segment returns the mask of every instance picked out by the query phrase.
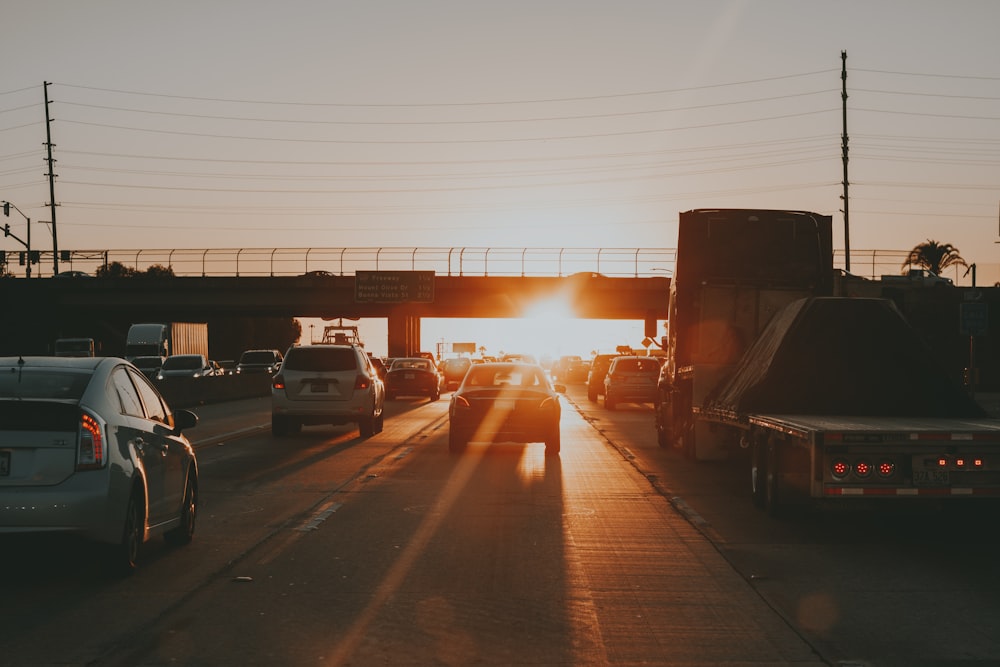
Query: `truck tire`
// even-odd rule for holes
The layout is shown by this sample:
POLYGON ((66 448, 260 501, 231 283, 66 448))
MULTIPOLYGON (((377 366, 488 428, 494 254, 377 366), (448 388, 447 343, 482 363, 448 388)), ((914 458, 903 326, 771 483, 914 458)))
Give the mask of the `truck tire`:
POLYGON ((766 441, 762 442, 759 438, 755 438, 752 445, 750 464, 751 490, 751 495, 754 506, 761 509, 765 509, 766 498, 765 485, 767 472, 766 459, 766 454, 767 448, 766 441))
POLYGON ((780 472, 780 452, 779 445, 773 437, 769 437, 765 445, 764 460, 765 472, 763 482, 763 508, 768 515, 774 517, 781 517, 785 511, 780 472))

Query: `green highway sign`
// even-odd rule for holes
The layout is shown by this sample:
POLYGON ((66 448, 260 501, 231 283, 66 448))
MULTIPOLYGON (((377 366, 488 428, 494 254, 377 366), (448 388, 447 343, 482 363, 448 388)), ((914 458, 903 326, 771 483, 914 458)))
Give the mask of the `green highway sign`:
POLYGON ((371 303, 400 303, 411 302, 430 303, 434 301, 434 271, 356 271, 355 276, 355 301, 371 303))

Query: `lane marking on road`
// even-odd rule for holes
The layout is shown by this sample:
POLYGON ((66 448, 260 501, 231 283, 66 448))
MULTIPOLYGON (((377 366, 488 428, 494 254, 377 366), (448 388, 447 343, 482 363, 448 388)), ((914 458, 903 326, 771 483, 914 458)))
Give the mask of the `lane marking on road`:
POLYGON ((296 530, 302 532, 317 530, 322 523, 330 516, 343 506, 343 503, 335 502, 315 512, 306 522, 299 526, 296 530))

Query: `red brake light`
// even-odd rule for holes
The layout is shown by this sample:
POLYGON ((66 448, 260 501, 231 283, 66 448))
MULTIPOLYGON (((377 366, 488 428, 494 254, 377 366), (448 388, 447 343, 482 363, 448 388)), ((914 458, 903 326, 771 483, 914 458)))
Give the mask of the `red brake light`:
POLYGON ((90 470, 102 468, 105 463, 105 454, 103 432, 100 423, 90 414, 82 413, 78 438, 77 470, 90 470))
POLYGON ((358 374, 355 381, 354 388, 356 390, 365 390, 370 386, 371 382, 370 378, 362 374, 358 374))
POLYGON ((457 394, 452 396, 457 407, 470 408, 471 406, 468 400, 463 396, 457 394))
POLYGON ((273 389, 281 390, 285 389, 285 383, 283 378, 280 374, 273 377, 272 384, 273 389))

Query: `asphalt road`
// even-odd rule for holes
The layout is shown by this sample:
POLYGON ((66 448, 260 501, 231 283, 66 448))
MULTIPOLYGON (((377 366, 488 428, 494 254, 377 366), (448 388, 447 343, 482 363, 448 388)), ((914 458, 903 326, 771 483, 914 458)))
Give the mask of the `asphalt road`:
POLYGON ((509 665, 1000 665, 1000 546, 994 536, 997 514, 975 511, 964 517, 936 510, 807 514, 776 522, 751 507, 741 466, 694 464, 656 445, 649 406, 624 406, 612 412, 587 401, 583 387, 573 386, 564 404, 563 455, 553 461, 539 445, 472 445, 462 458, 447 454, 446 401, 394 401, 384 433, 363 441, 352 428, 308 428, 296 436, 270 437, 266 399, 200 407, 201 424, 189 434, 198 443, 203 495, 196 540, 188 547, 170 550, 158 541, 146 546, 140 571, 124 581, 100 576, 98 556, 83 543, 45 539, 0 541, 5 604, 0 607, 0 665, 509 665))

